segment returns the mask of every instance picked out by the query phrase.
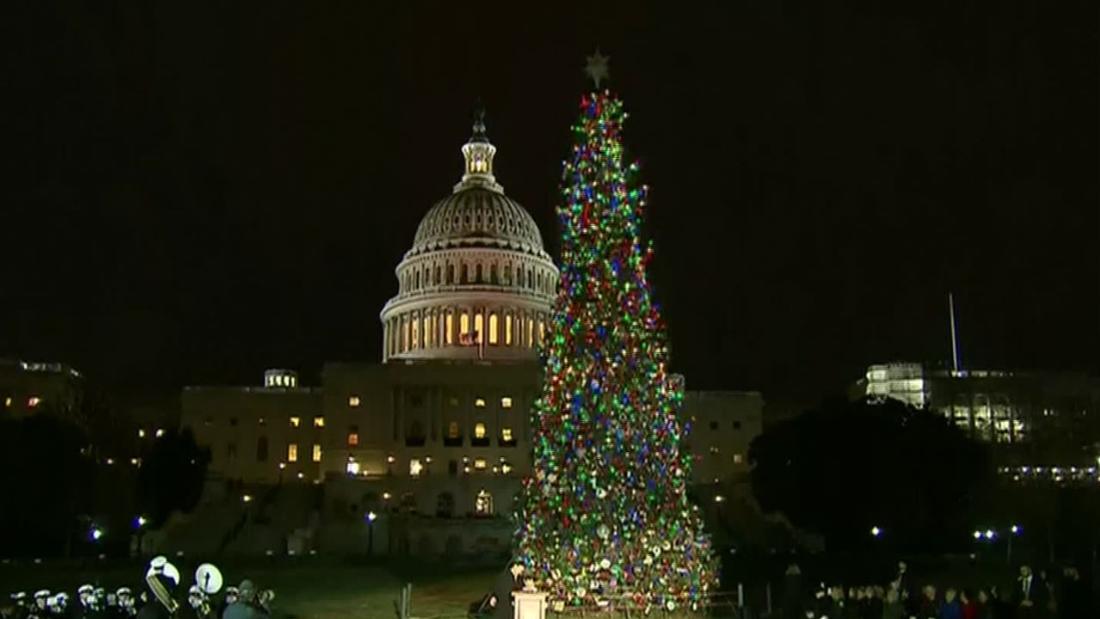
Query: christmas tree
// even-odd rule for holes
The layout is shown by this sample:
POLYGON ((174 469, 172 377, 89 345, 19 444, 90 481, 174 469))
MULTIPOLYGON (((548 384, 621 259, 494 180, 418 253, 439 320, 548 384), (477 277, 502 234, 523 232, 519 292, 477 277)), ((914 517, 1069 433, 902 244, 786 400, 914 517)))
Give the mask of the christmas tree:
MULTIPOLYGON (((558 214, 562 232, 560 288, 543 351, 544 377, 542 393, 533 413, 533 474, 526 481, 518 515, 518 555, 527 573, 556 605, 659 607, 667 609, 697 605, 715 581, 715 562, 698 511, 686 495, 691 455, 681 451, 684 432, 677 415, 683 399, 682 387, 668 372, 668 354, 663 323, 645 274, 653 249, 639 238, 647 189, 637 183, 638 164, 623 164, 622 126, 627 116, 620 100, 605 89, 582 96, 571 158, 565 162, 558 214)), ((598 54, 595 70, 592 57, 588 68, 598 84, 607 71, 598 54)))

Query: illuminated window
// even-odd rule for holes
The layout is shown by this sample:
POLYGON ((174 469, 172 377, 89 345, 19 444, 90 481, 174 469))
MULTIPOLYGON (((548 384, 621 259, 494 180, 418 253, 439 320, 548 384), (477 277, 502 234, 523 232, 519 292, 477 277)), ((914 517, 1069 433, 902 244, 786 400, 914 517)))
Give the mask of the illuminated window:
POLYGON ((743 454, 739 453, 735 453, 733 456, 733 460, 735 464, 742 464, 744 459, 743 454))
POLYGON ((313 427, 318 428, 323 428, 325 425, 325 421, 323 416, 313 416, 313 427))
POLYGON ((451 345, 454 343, 453 330, 453 324, 454 316, 452 311, 448 311, 445 317, 445 341, 447 345, 451 345))
POLYGON ((289 419, 290 426, 295 428, 300 427, 300 418, 297 416, 291 416, 289 419))
POLYGON ((538 322, 538 339, 539 343, 544 342, 545 336, 545 325, 544 321, 540 318, 538 322))
POLYGON ((504 442, 513 442, 513 433, 511 428, 502 428, 501 433, 501 440, 504 442))
POLYGON ((483 314, 479 312, 475 315, 474 320, 474 341, 479 343, 483 341, 482 336, 484 328, 484 323, 483 314))
POLYGON ((460 429, 458 421, 452 421, 448 424, 447 437, 449 439, 456 439, 460 438, 460 429))
POLYGON ((512 407, 513 402, 511 397, 501 397, 501 407, 507 409, 513 408, 512 407))
POLYGON ((423 469, 423 466, 420 460, 415 458, 409 460, 409 472, 410 476, 415 477, 419 477, 423 469))
POLYGON ((474 468, 477 470, 482 470, 486 469, 487 465, 485 458, 474 458, 474 468))
POLYGON ((35 396, 31 396, 33 397, 28 398, 27 404, 29 408, 34 408, 39 406, 41 402, 41 398, 35 396))
POLYGON ((298 445, 295 443, 289 443, 287 450, 287 462, 297 462, 298 458, 298 445))
POLYGON ((486 435, 486 428, 484 423, 476 423, 474 431, 475 438, 480 439, 484 439, 486 435))
POLYGON ((412 348, 415 349, 420 347, 420 341, 419 337, 420 331, 419 327, 420 325, 420 320, 414 317, 412 321, 412 348))
POLYGON ((350 426, 347 436, 347 445, 353 447, 359 445, 359 435, 357 426, 350 426))
POLYGON ((475 399, 475 407, 482 408, 486 407, 486 403, 484 399, 479 397, 475 399))
POLYGON ((322 446, 316 442, 312 447, 312 462, 321 462, 322 458, 322 446))
POLYGON ((513 330, 513 317, 509 315, 505 317, 505 345, 511 346, 513 342, 512 328, 513 330))
POLYGON ((495 312, 490 314, 489 319, 489 325, 488 338, 489 344, 494 345, 498 344, 498 332, 499 322, 497 314, 495 312))
POLYGON ((468 312, 464 310, 460 315, 460 324, 459 331, 460 335, 467 335, 470 331, 470 327, 469 316, 468 312))
POLYGON ((428 316, 425 315, 422 320, 423 338, 423 347, 427 348, 431 346, 432 342, 431 331, 431 326, 430 328, 431 321, 428 316))
POLYGON ((527 347, 529 348, 533 347, 534 322, 533 318, 528 317, 527 322, 527 347))
POLYGON ((360 399, 357 395, 353 395, 348 397, 348 406, 354 408, 360 406, 360 399))
POLYGON ((346 466, 346 472, 351 475, 358 475, 360 471, 360 467, 359 463, 353 460, 349 460, 346 466))
POLYGON ((475 504, 475 514, 478 516, 489 516, 493 514, 493 502, 492 495, 482 488, 476 495, 475 504))

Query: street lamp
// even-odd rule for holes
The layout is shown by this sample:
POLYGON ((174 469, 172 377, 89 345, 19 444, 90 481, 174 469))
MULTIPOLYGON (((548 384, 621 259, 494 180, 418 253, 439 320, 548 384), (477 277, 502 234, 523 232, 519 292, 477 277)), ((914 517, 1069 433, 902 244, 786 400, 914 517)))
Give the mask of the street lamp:
POLYGON ((985 538, 988 540, 992 541, 996 535, 996 532, 991 529, 987 529, 984 534, 985 538))
POLYGON ((975 530, 972 535, 975 540, 980 540, 982 537, 982 532, 978 530, 975 530))
POLYGON ((134 523, 136 529, 140 529, 144 527, 148 522, 148 521, 144 516, 140 515, 135 518, 134 523))
POLYGON ((368 511, 366 518, 368 525, 368 556, 373 556, 373 525, 378 515, 373 511, 368 511))
POLYGON ((881 536, 882 532, 882 530, 877 526, 873 526, 870 531, 872 537, 877 538, 881 536))
POLYGON ((92 541, 97 542, 104 536, 104 531, 100 527, 93 525, 89 532, 89 536, 92 541))

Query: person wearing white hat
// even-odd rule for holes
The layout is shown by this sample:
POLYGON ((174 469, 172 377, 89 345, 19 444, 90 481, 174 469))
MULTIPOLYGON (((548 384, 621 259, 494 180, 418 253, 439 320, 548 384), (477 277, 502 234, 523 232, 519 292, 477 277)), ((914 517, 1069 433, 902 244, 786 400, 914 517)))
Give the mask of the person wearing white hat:
POLYGON ((128 587, 121 587, 116 591, 116 595, 118 607, 118 616, 124 618, 131 618, 136 616, 137 612, 135 601, 132 590, 128 587))
POLYGON ((77 603, 73 608, 75 617, 89 617, 93 615, 95 602, 94 587, 90 584, 84 584, 77 588, 77 603))
POLYGON ((107 610, 107 593, 105 587, 96 587, 93 591, 92 607, 94 610, 94 617, 101 617, 105 615, 107 610))
POLYGON ((25 619, 28 612, 28 602, 26 592, 22 591, 11 593, 10 597, 12 610, 12 619, 25 619))
POLYGON ((30 607, 28 614, 28 619, 47 619, 50 614, 48 606, 50 595, 50 590, 43 589, 35 592, 33 604, 30 607))
POLYGON ((60 592, 49 598, 48 603, 48 608, 52 614, 58 617, 62 617, 66 616, 68 607, 68 594, 64 592, 60 592))

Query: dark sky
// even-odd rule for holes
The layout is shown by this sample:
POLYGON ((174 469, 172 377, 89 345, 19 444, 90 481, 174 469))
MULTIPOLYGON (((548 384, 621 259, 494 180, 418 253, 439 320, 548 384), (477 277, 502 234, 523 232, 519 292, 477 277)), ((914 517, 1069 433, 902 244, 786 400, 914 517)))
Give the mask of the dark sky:
POLYGON ((583 58, 598 45, 611 57, 612 82, 632 114, 625 137, 652 190, 648 226, 657 248, 653 277, 670 326, 674 363, 692 386, 761 389, 770 400, 807 399, 840 390, 871 362, 898 359, 938 361, 948 356, 946 292, 957 294, 964 362, 976 366, 1096 370, 1100 349, 1097 10, 1094 2, 832 2, 827 10, 773 0, 706 3, 262 2, 4 2, 1 136, 8 155, 0 198, 5 259, 0 290, 0 356, 67 360, 107 387, 123 393, 170 392, 187 383, 258 383, 263 367, 295 366, 311 383, 324 360, 378 360, 380 347, 379 309, 396 290, 395 267, 426 210, 458 180, 473 102, 484 99, 501 183, 535 217, 556 256, 553 200, 584 82, 583 58), (545 4, 538 12, 509 5, 545 4))

